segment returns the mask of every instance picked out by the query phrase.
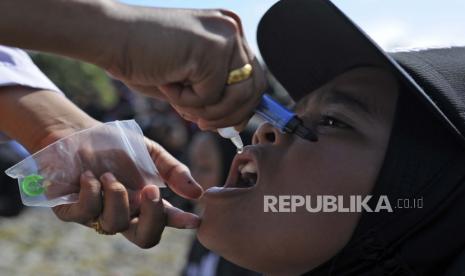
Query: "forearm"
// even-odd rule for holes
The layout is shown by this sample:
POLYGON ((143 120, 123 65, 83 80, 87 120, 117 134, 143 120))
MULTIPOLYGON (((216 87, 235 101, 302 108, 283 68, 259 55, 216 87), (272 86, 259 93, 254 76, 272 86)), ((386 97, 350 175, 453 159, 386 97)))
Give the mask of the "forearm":
POLYGON ((34 152, 60 138, 82 129, 90 127, 99 123, 81 110, 65 97, 55 92, 51 91, 33 89, 19 86, 5 87, 0 88, 0 131, 6 133, 9 137, 18 141, 30 151, 34 152))
POLYGON ((109 0, 1 0, 0 5, 0 10, 4 11, 0 17, 0 44, 35 50, 50 52, 83 60, 104 67, 113 54, 115 46, 120 46, 119 42, 124 33, 123 26, 119 22, 118 18, 125 6, 109 0))

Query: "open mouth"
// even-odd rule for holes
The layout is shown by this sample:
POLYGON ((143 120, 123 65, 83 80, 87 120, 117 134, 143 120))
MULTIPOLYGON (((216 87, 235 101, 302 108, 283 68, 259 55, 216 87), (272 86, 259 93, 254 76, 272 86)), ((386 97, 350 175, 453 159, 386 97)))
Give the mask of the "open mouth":
POLYGON ((256 185, 258 181, 258 175, 257 162, 254 156, 250 150, 246 147, 243 153, 236 155, 231 165, 229 175, 224 186, 226 188, 250 188, 256 185))

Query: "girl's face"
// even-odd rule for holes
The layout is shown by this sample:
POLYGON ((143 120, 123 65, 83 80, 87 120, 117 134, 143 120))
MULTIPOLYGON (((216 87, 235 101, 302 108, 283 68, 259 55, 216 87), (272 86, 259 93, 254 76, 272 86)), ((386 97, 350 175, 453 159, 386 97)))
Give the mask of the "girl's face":
POLYGON ((262 125, 255 133, 252 146, 247 147, 243 154, 236 155, 224 188, 215 187, 206 191, 202 199, 206 208, 198 233, 198 238, 207 247, 239 265, 268 274, 299 274, 312 269, 335 255, 348 241, 360 217, 360 213, 325 212, 311 213, 304 208, 297 208, 296 213, 284 213, 264 212, 264 196, 297 195, 303 196, 344 195, 347 202, 350 195, 367 195, 375 184, 386 151, 395 109, 398 88, 395 78, 383 70, 370 67, 363 67, 346 72, 300 101, 295 110, 307 125, 314 125, 320 139, 315 144, 293 135, 282 134, 269 124, 262 125))

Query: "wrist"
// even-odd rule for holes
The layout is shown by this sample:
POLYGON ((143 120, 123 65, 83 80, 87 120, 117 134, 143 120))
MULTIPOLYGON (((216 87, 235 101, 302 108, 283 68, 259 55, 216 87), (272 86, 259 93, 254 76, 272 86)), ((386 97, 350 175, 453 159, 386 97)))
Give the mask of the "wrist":
POLYGON ((85 61, 96 65, 105 70, 111 65, 118 56, 118 54, 124 46, 125 39, 128 27, 126 23, 127 5, 111 0, 84 0, 82 5, 85 12, 81 15, 87 17, 87 23, 82 23, 82 21, 78 22, 79 27, 74 28, 77 37, 76 46, 69 47, 71 51, 78 51, 74 52, 65 53, 65 55, 85 61))
POLYGON ((107 45, 99 46, 106 50, 106 52, 96 65, 104 69, 114 77, 123 81, 131 76, 131 74, 134 69, 132 64, 139 62, 133 58, 140 56, 142 51, 149 47, 151 56, 159 54, 158 44, 153 44, 151 39, 147 37, 158 36, 162 29, 158 21, 161 15, 158 9, 129 5, 117 2, 109 2, 104 4, 107 24, 106 31, 109 38, 102 42, 107 45))
POLYGON ((0 88, 0 130, 23 145, 28 151, 34 152, 50 144, 57 140, 80 130, 99 124, 98 122, 81 110, 65 97, 53 91, 39 90, 31 88, 18 86, 0 88))
POLYGON ((108 71, 113 65, 113 64, 119 60, 127 42, 127 39, 130 26, 130 6, 111 0, 100 0, 98 4, 98 9, 100 14, 96 16, 96 21, 100 22, 92 31, 92 40, 88 41, 88 48, 97 50, 87 52, 95 54, 86 60, 108 71))
POLYGON ((31 141, 31 145, 30 148, 31 152, 35 152, 63 138, 79 131, 101 124, 102 123, 89 117, 87 118, 82 118, 82 120, 74 121, 64 121, 56 122, 47 126, 35 137, 34 141, 31 141))

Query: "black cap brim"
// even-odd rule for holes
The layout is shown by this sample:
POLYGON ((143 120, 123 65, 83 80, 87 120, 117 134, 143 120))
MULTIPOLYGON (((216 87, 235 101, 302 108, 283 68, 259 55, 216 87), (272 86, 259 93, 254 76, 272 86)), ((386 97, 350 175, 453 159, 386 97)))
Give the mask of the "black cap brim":
POLYGON ((346 71, 359 66, 380 66, 392 71, 406 86, 410 90, 414 92, 420 99, 456 133, 461 134, 458 130, 409 74, 374 42, 338 8, 328 0, 281 0, 271 7, 262 18, 259 24, 257 34, 258 45, 265 63, 270 71, 289 93, 292 98, 296 101, 346 71))

